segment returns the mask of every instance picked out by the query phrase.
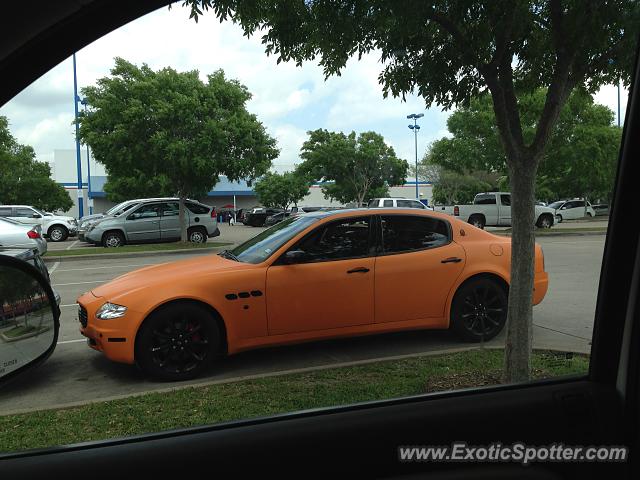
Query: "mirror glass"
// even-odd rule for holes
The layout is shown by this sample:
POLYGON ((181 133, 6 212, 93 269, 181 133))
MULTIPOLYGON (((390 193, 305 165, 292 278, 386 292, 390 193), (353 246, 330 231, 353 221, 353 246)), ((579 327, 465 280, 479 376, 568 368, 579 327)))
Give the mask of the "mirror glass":
POLYGON ((0 266, 0 377, 3 377, 35 360, 49 350, 55 338, 55 322, 54 311, 46 291, 37 280, 28 273, 16 268, 8 266, 0 266))

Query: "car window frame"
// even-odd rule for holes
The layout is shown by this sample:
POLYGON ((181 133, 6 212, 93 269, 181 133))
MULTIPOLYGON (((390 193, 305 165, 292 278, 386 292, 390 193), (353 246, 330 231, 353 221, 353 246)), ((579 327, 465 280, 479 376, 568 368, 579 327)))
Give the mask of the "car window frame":
POLYGON ((161 218, 161 210, 158 211, 158 215, 155 217, 153 217, 129 218, 136 213, 141 209, 148 206, 158 205, 160 207, 162 202, 151 202, 149 203, 145 203, 138 205, 136 209, 128 214, 125 219, 127 222, 129 221, 144 220, 150 218, 161 218))
POLYGON ((300 237, 292 239, 293 243, 288 246, 282 246, 285 248, 283 252, 277 256, 276 260, 270 266, 282 266, 299 265, 332 262, 355 259, 368 258, 376 256, 377 248, 375 230, 375 215, 371 214, 365 215, 356 215, 331 219, 320 223, 310 230, 301 233, 300 237), (289 262, 285 261, 285 255, 290 251, 294 251, 298 245, 312 235, 317 229, 326 227, 333 223, 342 222, 357 219, 363 219, 369 217, 369 228, 367 254, 360 256, 345 257, 338 259, 331 259, 296 262, 289 262))
POLYGON ((376 215, 377 219, 377 241, 378 247, 376 256, 386 256, 408 254, 445 247, 453 243, 453 229, 451 224, 448 220, 429 215, 425 215, 408 213, 402 213, 391 212, 387 213, 376 215), (448 241, 440 245, 427 247, 423 248, 398 252, 383 252, 384 245, 383 240, 382 217, 384 216, 408 216, 433 219, 445 223, 448 231, 448 241))

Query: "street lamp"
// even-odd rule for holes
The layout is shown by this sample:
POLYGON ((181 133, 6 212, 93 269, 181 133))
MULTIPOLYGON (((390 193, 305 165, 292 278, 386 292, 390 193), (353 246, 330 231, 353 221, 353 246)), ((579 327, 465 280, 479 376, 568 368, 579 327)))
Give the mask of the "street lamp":
MULTIPOLYGON (((89 215, 93 214, 93 203, 91 186, 90 169, 90 157, 89 146, 90 145, 86 144, 87 158, 87 167, 88 189, 88 199, 89 215)), ((86 98, 84 98, 79 101, 84 107, 85 117, 87 113, 87 107, 88 103, 86 98)))
POLYGON ((415 150, 415 175, 416 195, 416 199, 420 200, 419 196, 418 181, 418 166, 417 143, 417 134, 420 128, 416 120, 424 116, 421 112, 420 114, 411 114, 406 117, 409 119, 413 119, 414 123, 407 126, 414 132, 415 150))
POLYGON ((80 99, 77 93, 76 56, 74 52, 73 57, 73 66, 74 88, 74 101, 75 117, 76 149, 77 171, 77 187, 78 209, 78 218, 82 217, 84 212, 83 203, 83 186, 82 177, 81 158, 79 136, 78 113, 78 103, 80 99))

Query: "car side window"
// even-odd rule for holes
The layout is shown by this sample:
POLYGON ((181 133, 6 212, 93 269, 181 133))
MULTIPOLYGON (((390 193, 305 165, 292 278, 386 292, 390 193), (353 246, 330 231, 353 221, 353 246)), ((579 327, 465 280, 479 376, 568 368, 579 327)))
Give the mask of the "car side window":
POLYGON ((319 227, 304 238, 290 250, 301 250, 305 252, 304 263, 364 257, 369 255, 370 231, 370 217, 361 217, 336 221, 319 227))
POLYGON ((479 205, 492 204, 496 204, 496 199, 495 195, 491 194, 492 195, 478 195, 475 197, 474 204, 479 205))
POLYGON ((170 203, 165 203, 161 204, 162 216, 178 216, 179 214, 179 204, 176 202, 172 202, 170 203))
POLYGON ((404 208, 413 208, 412 202, 408 200, 397 200, 397 207, 404 208))
POLYGON ((416 200, 412 200, 414 201, 411 201, 411 207, 414 208, 423 209, 426 207, 422 203, 416 200))
POLYGON ((0 217, 8 217, 12 216, 12 208, 8 208, 6 207, 4 208, 0 207, 0 217))
POLYGON ((393 207, 393 200, 384 200, 383 203, 383 207, 393 207))
POLYGON ((382 235, 382 243, 383 253, 393 253, 408 252, 441 246, 450 243, 450 230, 445 221, 429 217, 405 215, 390 215, 381 217, 382 235))
POLYGON ((186 206, 188 210, 195 214, 203 215, 209 212, 209 207, 190 202, 185 202, 185 206, 186 206))
POLYGON ((31 209, 22 207, 20 208, 16 208, 15 211, 16 209, 15 217, 26 218, 31 218, 37 213, 31 209))
POLYGON ((135 220, 148 218, 159 217, 160 204, 150 204, 148 205, 144 205, 134 212, 130 214, 127 218, 127 220, 135 220))
POLYGON ((503 194, 500 196, 501 204, 504 206, 510 206, 511 204, 510 199, 510 195, 503 194))

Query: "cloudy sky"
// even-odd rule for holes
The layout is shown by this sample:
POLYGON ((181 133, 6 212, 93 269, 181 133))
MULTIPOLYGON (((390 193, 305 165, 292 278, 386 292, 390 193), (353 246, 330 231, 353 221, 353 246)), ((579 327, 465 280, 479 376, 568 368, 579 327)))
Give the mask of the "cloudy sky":
MULTIPOLYGON (((374 130, 382 134, 400 157, 414 161, 413 133, 407 128, 406 114, 423 113, 417 149, 420 156, 428 143, 445 135, 447 113, 436 107, 428 109, 420 98, 412 95, 404 101, 392 98, 384 99, 377 78, 381 68, 378 54, 368 55, 360 61, 352 60, 340 77, 333 77, 325 81, 321 68, 311 62, 297 68, 293 63, 276 64, 276 57, 267 57, 258 36, 247 40, 238 27, 228 22, 221 24, 211 15, 205 15, 197 24, 188 18, 188 10, 177 4, 171 9, 163 8, 131 23, 94 42, 77 53, 77 70, 79 87, 93 84, 98 78, 108 75, 116 55, 138 64, 146 63, 154 69, 170 66, 180 71, 198 70, 202 78, 221 67, 228 77, 237 79, 248 87, 254 96, 247 107, 255 113, 278 142, 281 154, 274 162, 275 170, 283 171, 299 162, 299 151, 308 130, 319 128, 345 132, 374 130)), ((70 57, 50 71, 1 108, 0 114, 8 117, 12 133, 20 142, 34 146, 39 160, 52 162, 54 149, 74 149, 73 114, 73 69, 70 57)), ((617 111, 617 88, 609 85, 599 92, 595 99, 617 111)), ((626 106, 626 92, 622 92, 622 111, 626 106)))

